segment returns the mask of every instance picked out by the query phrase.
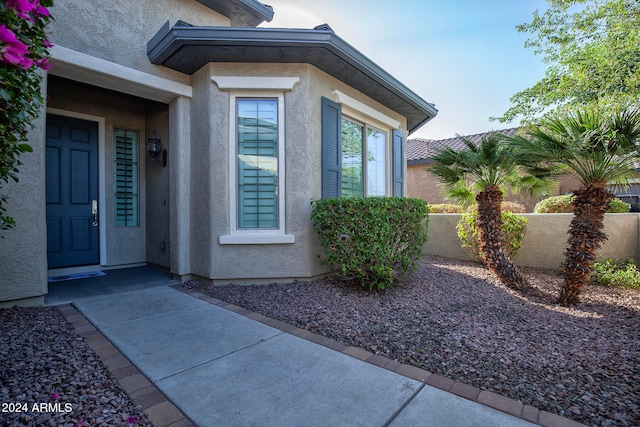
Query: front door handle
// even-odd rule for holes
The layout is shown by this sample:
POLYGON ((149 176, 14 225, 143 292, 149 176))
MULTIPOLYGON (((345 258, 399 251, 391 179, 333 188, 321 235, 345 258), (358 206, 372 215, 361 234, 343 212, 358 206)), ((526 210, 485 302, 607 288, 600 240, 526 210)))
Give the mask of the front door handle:
POLYGON ((98 226, 98 201, 96 200, 92 200, 91 205, 92 224, 93 228, 98 226))

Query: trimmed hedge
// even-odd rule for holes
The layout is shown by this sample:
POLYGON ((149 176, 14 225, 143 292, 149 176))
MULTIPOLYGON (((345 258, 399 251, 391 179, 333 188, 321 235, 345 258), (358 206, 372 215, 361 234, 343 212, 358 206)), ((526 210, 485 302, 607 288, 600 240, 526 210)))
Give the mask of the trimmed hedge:
MULTIPOLYGON (((534 213, 573 213, 573 201, 575 197, 574 195, 563 195, 559 196, 554 196, 544 199, 536 204, 534 208, 534 213)), ((623 201, 615 197, 610 203, 606 213, 629 213, 629 205, 623 201)))
POLYGON ((433 204, 429 205, 429 213, 462 213, 466 211, 462 205, 454 204, 449 204, 444 203, 440 204, 433 204))
POLYGON ((414 266, 427 239, 428 225, 428 205, 424 200, 396 197, 342 197, 313 201, 311 217, 323 248, 323 252, 320 256, 322 264, 330 266, 339 279, 352 282, 370 289, 382 289, 392 287, 397 271, 406 272, 414 266))
MULTIPOLYGON (((501 212, 522 213, 526 213, 526 207, 520 203, 507 201, 501 201, 501 212)), ((468 207, 466 211, 469 212, 477 212, 478 208, 477 203, 468 207)))

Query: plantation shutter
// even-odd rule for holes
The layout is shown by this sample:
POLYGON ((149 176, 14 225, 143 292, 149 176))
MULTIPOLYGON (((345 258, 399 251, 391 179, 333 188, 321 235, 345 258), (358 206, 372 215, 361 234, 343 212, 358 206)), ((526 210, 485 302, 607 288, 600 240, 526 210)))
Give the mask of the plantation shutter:
POLYGON ((237 148, 238 160, 238 228, 278 228, 278 172, 277 167, 278 153, 277 100, 252 100, 238 100, 238 144, 237 148))
POLYGON ((114 147, 115 149, 114 157, 115 163, 115 211, 116 217, 115 226, 124 227, 138 226, 138 136, 137 132, 123 129, 114 129, 115 141, 114 147))
POLYGON ((393 152, 393 196, 404 197, 404 134, 397 130, 393 130, 392 134, 393 152))
POLYGON ((322 198, 340 197, 341 193, 342 169, 342 161, 341 106, 333 101, 323 97, 322 100, 322 198))

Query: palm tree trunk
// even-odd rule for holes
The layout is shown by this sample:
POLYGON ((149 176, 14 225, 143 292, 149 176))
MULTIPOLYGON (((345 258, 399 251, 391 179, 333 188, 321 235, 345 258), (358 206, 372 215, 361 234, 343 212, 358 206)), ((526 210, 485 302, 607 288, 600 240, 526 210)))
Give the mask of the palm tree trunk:
POLYGON ((478 231, 478 238, 483 259, 488 268, 492 270, 498 277, 502 283, 509 287, 519 290, 527 286, 526 281, 513 264, 503 249, 505 238, 502 228, 502 224, 501 205, 503 198, 502 192, 498 186, 486 186, 484 190, 477 194, 476 199, 478 203, 478 215, 476 224, 478 231))
POLYGON ((570 224, 569 237, 565 253, 564 274, 564 284, 557 301, 563 305, 570 305, 578 303, 581 290, 588 281, 596 258, 596 251, 607 238, 606 234, 601 231, 604 227, 604 215, 609 203, 615 196, 607 191, 605 182, 586 182, 575 192, 574 209, 574 216, 570 224))

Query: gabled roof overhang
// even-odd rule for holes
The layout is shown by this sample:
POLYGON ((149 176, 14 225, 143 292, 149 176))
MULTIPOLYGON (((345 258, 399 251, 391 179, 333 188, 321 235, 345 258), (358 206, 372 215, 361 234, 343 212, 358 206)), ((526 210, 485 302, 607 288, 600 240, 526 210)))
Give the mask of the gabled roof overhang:
POLYGON ((255 27, 263 22, 270 22, 273 18, 274 13, 272 8, 254 0, 197 0, 198 2, 223 15, 230 19, 232 26, 245 27, 255 27))
POLYGON ((168 23, 148 42, 147 52, 151 62, 187 74, 192 74, 206 64, 212 62, 281 63, 306 63, 311 64, 370 97, 380 103, 406 117, 409 132, 413 132, 437 114, 437 109, 397 80, 326 27, 318 29, 290 29, 180 26, 170 27, 168 23))

